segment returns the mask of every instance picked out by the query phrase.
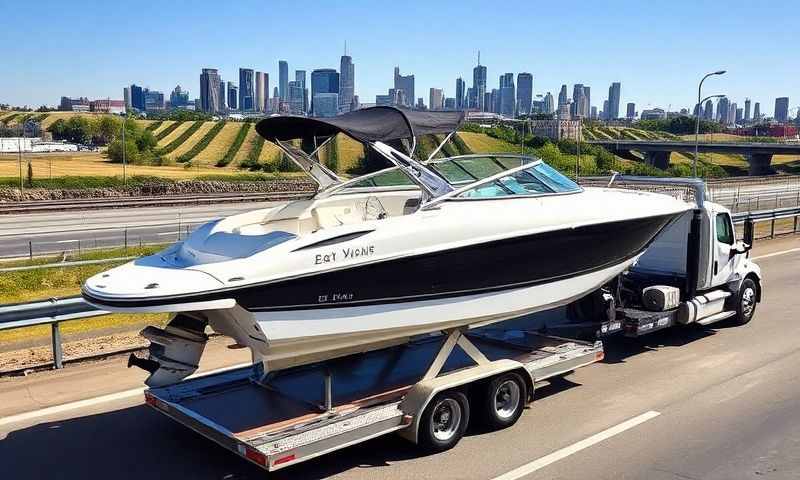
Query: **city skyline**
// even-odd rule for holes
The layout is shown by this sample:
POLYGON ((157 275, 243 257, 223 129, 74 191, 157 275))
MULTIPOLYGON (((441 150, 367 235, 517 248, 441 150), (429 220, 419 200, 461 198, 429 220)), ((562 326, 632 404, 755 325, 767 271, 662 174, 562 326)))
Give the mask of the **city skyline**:
MULTIPOLYGON (((497 34, 473 36, 475 25, 448 25, 448 34, 432 33, 435 29, 425 21, 408 23, 395 18, 379 22, 359 22, 358 28, 346 28, 324 22, 326 10, 348 18, 364 18, 381 10, 380 2, 349 2, 336 8, 318 7, 300 37, 288 22, 276 22, 268 28, 258 27, 263 18, 254 10, 259 4, 238 2, 223 11, 215 21, 237 18, 241 29, 259 40, 241 43, 240 35, 218 36, 206 34, 211 20, 203 16, 201 4, 183 12, 180 30, 170 25, 171 12, 155 10, 152 19, 157 27, 147 33, 115 22, 91 21, 99 15, 123 19, 125 9, 115 4, 100 12, 88 3, 65 12, 46 1, 39 8, 21 4, 8 14, 9 28, 0 33, 0 37, 36 27, 32 20, 52 25, 53 35, 60 35, 59 44, 50 44, 38 35, 16 43, 9 37, 7 43, 17 45, 8 61, 8 73, 0 82, 0 101, 22 106, 55 105, 61 95, 120 98, 120 87, 134 82, 154 90, 168 92, 177 84, 188 86, 192 98, 199 98, 196 77, 200 68, 216 68, 225 80, 236 79, 239 67, 251 68, 279 79, 278 60, 287 60, 291 69, 338 68, 345 40, 359 73, 354 92, 362 99, 372 99, 392 86, 392 68, 399 65, 403 74, 415 74, 418 93, 441 87, 446 97, 455 97, 454 78, 463 77, 470 87, 478 50, 482 52, 481 64, 487 67, 487 91, 497 87, 493 81, 506 72, 531 72, 534 80, 534 95, 556 94, 562 83, 591 85, 601 93, 615 80, 624 83, 621 103, 634 102, 642 109, 673 106, 673 110, 692 107, 699 78, 708 71, 724 67, 729 73, 706 83, 704 93, 721 93, 742 103, 746 97, 761 102, 762 114, 772 116, 775 97, 800 98, 800 67, 786 60, 792 56, 791 28, 799 15, 792 13, 776 16, 739 2, 727 3, 724 11, 703 5, 681 8, 680 1, 666 12, 630 13, 628 8, 603 9, 589 4, 576 10, 575 15, 561 21, 554 6, 536 6, 537 14, 549 20, 537 23, 536 36, 570 34, 566 42, 507 42, 506 32, 526 25, 523 14, 500 18, 503 12, 487 11, 481 27, 497 34), (748 31, 755 25, 770 25, 770 35, 730 49, 717 42, 720 29, 730 32, 733 27, 748 31), (592 29, 571 28, 578 24, 603 25, 625 27, 623 31, 604 27, 602 36, 592 29), (89 21, 94 28, 75 36, 74 25, 89 21), (81 48, 86 54, 68 55, 61 48, 81 48), (716 22, 704 22, 711 14, 716 22)), ((437 12, 443 19, 464 10, 466 3, 443 2, 437 12)), ((270 11, 270 18, 291 18, 292 5, 278 2, 270 11)), ((427 14, 424 4, 410 5, 409 13, 427 14)), ((522 13, 531 8, 520 2, 511 6, 522 13)), ((789 104, 792 116, 799 101, 789 104)), ((593 102, 600 110, 602 98, 593 102)))

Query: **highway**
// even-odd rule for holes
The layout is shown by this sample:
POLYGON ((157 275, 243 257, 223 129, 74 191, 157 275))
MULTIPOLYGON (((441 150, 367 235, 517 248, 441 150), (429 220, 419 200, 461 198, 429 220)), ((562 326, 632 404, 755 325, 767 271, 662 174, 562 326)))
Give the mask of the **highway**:
MULTIPOLYGON (((753 253, 762 267, 767 288, 754 320, 744 327, 688 328, 663 331, 637 340, 620 338, 606 341, 606 359, 536 391, 536 400, 513 428, 490 433, 473 428, 454 450, 436 455, 422 456, 414 446, 395 436, 382 437, 279 472, 270 478, 402 479, 406 478, 527 480, 540 479, 705 479, 800 479, 800 303, 796 299, 800 283, 800 238, 791 237, 758 244, 753 253)), ((141 404, 142 371, 124 369, 123 358, 68 367, 63 371, 0 380, 0 459, 6 479, 113 477, 119 479, 166 478, 233 479, 265 478, 262 470, 141 404)), ((216 348, 206 369, 243 361, 247 356, 241 351, 216 348)))
MULTIPOLYGON (((183 206, 160 206, 146 207, 0 215, 0 258, 15 258, 29 255, 32 248, 34 255, 55 254, 65 251, 99 247, 115 247, 150 243, 170 243, 184 237, 197 226, 209 220, 259 208, 265 208, 283 203, 276 201, 242 203, 221 203, 217 205, 183 206)), ((800 184, 794 176, 756 184, 710 184, 710 199, 738 211, 753 211, 800 205, 800 184)))
POLYGON ((22 214, 0 215, 0 258, 28 256, 31 241, 34 255, 38 255, 85 248, 123 246, 126 240, 126 228, 128 245, 137 245, 141 243, 171 243, 184 236, 195 227, 210 220, 260 208, 266 208, 283 203, 274 201, 244 203, 223 203, 216 205, 177 207, 147 207, 22 214))

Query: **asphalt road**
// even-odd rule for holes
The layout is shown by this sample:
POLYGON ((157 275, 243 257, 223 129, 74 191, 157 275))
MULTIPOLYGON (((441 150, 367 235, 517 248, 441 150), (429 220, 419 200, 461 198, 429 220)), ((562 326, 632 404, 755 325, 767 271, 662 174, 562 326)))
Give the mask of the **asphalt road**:
MULTIPOLYGON (((760 258, 767 287, 753 322, 744 327, 689 328, 668 330, 637 340, 617 339, 606 342, 606 361, 583 369, 537 391, 537 399, 514 427, 496 432, 472 430, 454 450, 426 457, 398 436, 382 437, 279 472, 271 478, 403 479, 408 478, 479 479, 800 479, 800 303, 796 298, 800 287, 800 239, 795 237, 759 244, 755 256, 785 252, 760 258)), ((227 479, 263 478, 263 471, 144 406, 138 390, 47 411, 39 408, 140 386, 142 373, 123 369, 121 359, 0 382, 0 449, 3 478, 194 478, 227 479), (7 416, 35 410, 22 418, 7 416)))
POLYGON ((29 254, 30 241, 35 255, 39 255, 81 248, 124 246, 127 237, 128 246, 143 243, 171 243, 183 237, 197 226, 210 220, 256 209, 265 208, 284 202, 271 202, 231 203, 185 207, 147 207, 25 214, 0 215, 0 258, 25 256, 29 254))

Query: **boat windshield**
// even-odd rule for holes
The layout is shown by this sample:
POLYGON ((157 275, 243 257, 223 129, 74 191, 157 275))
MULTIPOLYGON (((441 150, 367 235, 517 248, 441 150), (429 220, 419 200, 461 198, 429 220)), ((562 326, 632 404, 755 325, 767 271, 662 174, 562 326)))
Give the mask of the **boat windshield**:
POLYGON ((492 198, 519 195, 537 195, 559 193, 567 193, 580 191, 580 187, 575 183, 548 165, 542 162, 537 162, 529 167, 515 170, 504 176, 500 176, 490 181, 480 183, 474 187, 466 190, 455 196, 455 198, 492 198))

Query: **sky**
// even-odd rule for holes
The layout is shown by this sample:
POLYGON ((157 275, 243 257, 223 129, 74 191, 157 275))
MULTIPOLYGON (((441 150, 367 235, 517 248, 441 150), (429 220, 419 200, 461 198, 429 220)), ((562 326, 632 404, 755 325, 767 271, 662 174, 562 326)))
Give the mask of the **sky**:
POLYGON ((0 73, 0 103, 34 106, 58 104, 61 96, 121 99, 123 87, 133 83, 168 93, 178 84, 198 98, 200 68, 218 68, 224 80, 237 83, 240 66, 268 72, 271 90, 277 83, 278 60, 288 60, 291 80, 295 69, 338 68, 345 42, 355 65, 355 89, 362 102, 372 102, 392 86, 393 67, 416 76, 415 94, 427 103, 429 87, 443 88, 447 97, 455 95, 455 77, 462 76, 470 87, 478 50, 488 70, 488 88, 496 88, 503 72, 531 72, 534 77, 534 94, 557 93, 561 85, 579 83, 591 86, 592 104, 601 108, 611 82, 622 82, 622 103, 635 102, 639 111, 645 108, 691 108, 696 101, 698 80, 707 72, 723 68, 729 73, 705 81, 702 95, 725 94, 742 107, 746 96, 761 103, 762 114, 772 115, 775 97, 788 95, 793 117, 800 101, 800 9, 787 2, 653 0, 588 2, 484 1, 276 1, 264 0, 137 2, 63 1, 9 2, 4 2, 0 38, 3 51, 0 73))

